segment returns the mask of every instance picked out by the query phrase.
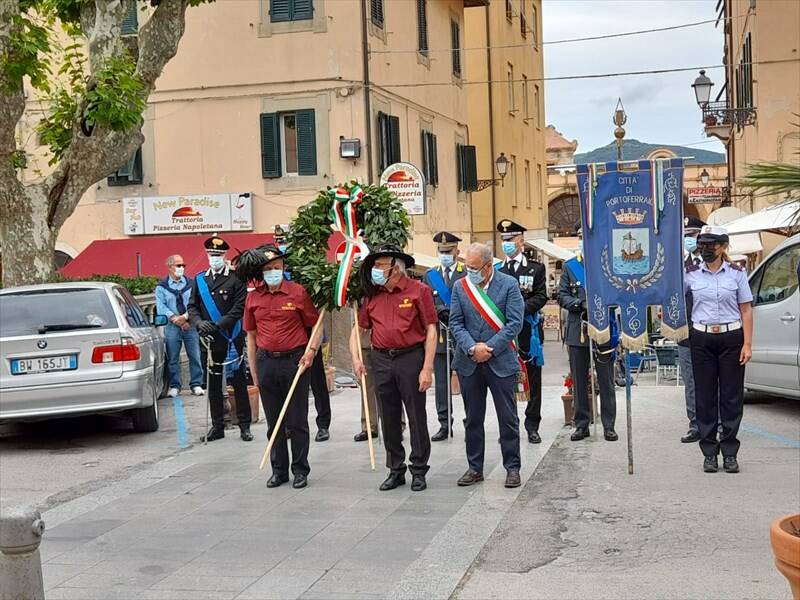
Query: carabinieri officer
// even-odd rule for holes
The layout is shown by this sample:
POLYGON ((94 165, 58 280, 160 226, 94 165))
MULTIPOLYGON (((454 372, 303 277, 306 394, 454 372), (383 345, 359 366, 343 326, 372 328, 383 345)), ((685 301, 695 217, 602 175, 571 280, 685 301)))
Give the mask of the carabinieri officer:
MULTIPOLYGON (((364 260, 360 269, 366 297, 358 313, 358 325, 371 331, 371 364, 377 398, 380 406, 381 424, 390 473, 379 489, 384 492, 405 484, 405 452, 402 441, 402 414, 405 407, 411 439, 410 468, 412 476, 411 491, 421 491, 425 489, 431 445, 427 428, 426 393, 432 382, 433 366, 438 334, 438 321, 430 288, 406 275, 406 270, 414 265, 414 259, 395 245, 387 244, 376 247, 364 260)), ((355 328, 349 340, 355 374, 360 378, 365 367, 359 360, 355 328)))
MULTIPOLYGON (((446 440, 448 435, 452 436, 452 397, 448 397, 448 379, 451 375, 452 365, 447 365, 447 350, 446 343, 449 337, 447 333, 449 321, 451 295, 454 283, 465 276, 466 272, 462 264, 457 260, 459 254, 458 243, 463 240, 451 233, 444 231, 434 234, 433 241, 437 244, 440 266, 427 270, 422 281, 432 288, 435 306, 439 320, 439 335, 434 364, 435 398, 440 428, 430 439, 434 442, 446 440), (451 417, 448 423, 448 411, 451 417)), ((453 342, 451 338, 451 355, 453 351, 453 342)))
POLYGON ((717 226, 704 226, 696 241, 704 263, 687 267, 684 282, 685 290, 691 293, 691 351, 696 397, 696 415, 700 436, 699 444, 704 457, 703 471, 710 473, 719 471, 718 454, 723 453, 723 469, 728 473, 737 473, 739 469, 737 455, 740 445, 737 435, 743 414, 744 378, 746 364, 751 358, 752 326, 752 294, 746 274, 741 267, 732 264, 726 253, 729 240, 726 228, 717 226), (718 425, 721 421, 722 432, 718 439, 718 425))

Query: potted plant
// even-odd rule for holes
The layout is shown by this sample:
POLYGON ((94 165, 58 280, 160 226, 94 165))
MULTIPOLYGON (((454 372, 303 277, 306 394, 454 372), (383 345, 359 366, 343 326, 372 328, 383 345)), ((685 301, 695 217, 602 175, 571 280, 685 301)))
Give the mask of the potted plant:
POLYGON ((794 600, 800 600, 800 513, 779 518, 772 522, 770 533, 770 539, 777 569, 788 579, 794 600))
POLYGON ((571 374, 567 374, 564 379, 564 385, 566 388, 566 392, 561 397, 564 409, 564 424, 569 426, 572 422, 574 417, 573 398, 573 381, 571 374))

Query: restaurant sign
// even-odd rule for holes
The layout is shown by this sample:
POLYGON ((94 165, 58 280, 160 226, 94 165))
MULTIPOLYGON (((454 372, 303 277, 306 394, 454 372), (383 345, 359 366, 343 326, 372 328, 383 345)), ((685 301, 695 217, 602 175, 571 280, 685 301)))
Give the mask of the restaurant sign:
POLYGON ((253 230, 252 215, 252 196, 248 193, 200 195, 132 197, 123 199, 124 234, 129 235, 164 234, 233 231, 249 231, 253 230))
POLYGON ((702 204, 721 203, 724 199, 724 189, 719 187, 701 187, 697 188, 687 188, 687 198, 688 204, 702 204))
POLYGON ((400 162, 392 164, 383 171, 380 180, 380 184, 388 188, 401 202, 409 215, 424 215, 426 211, 425 181, 423 175, 417 167, 412 164, 400 162))

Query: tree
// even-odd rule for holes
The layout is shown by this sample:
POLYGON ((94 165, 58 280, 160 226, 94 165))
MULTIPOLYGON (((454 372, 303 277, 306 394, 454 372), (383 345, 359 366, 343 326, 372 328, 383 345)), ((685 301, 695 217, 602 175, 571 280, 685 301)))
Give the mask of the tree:
POLYGON ((134 41, 121 35, 123 20, 131 9, 144 16, 145 3, 138 0, 0 0, 0 234, 3 286, 45 282, 54 275, 53 251, 61 227, 77 206, 87 189, 126 163, 144 140, 141 132, 147 99, 167 62, 175 55, 185 28, 186 9, 210 0, 149 0, 153 9, 134 41), (25 81, 47 109, 37 127, 41 141, 49 147, 52 172, 34 183, 23 184, 18 175, 26 163, 26 153, 16 137, 17 127, 26 110, 25 81))

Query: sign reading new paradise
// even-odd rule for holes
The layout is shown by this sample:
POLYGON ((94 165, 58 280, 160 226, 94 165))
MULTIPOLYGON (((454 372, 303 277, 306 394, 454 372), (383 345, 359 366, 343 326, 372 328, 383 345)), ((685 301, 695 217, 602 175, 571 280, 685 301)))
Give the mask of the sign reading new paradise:
POLYGON ((588 322, 588 333, 599 345, 610 341, 610 307, 619 307, 621 322, 621 338, 624 348, 642 349, 647 342, 647 306, 662 306, 662 335, 677 342, 688 336, 683 279, 683 243, 682 221, 683 158, 578 165, 577 170, 582 219, 588 322))

